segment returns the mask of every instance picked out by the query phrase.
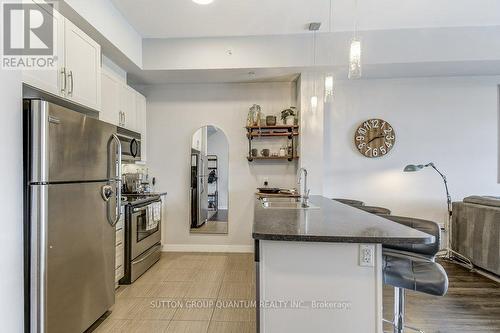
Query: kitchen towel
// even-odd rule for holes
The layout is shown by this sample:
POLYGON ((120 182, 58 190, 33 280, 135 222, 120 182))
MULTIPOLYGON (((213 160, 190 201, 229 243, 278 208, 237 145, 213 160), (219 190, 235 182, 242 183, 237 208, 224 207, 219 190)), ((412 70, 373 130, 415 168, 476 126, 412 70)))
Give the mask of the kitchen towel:
POLYGON ((149 205, 147 208, 147 212, 146 227, 146 231, 148 231, 152 230, 156 228, 158 223, 154 221, 153 214, 153 205, 149 205))
POLYGON ((157 228, 158 224, 161 220, 161 202, 157 202, 152 204, 147 207, 147 218, 146 231, 149 231, 157 228))
POLYGON ((161 207, 162 203, 161 202, 157 202, 153 204, 153 218, 154 222, 160 222, 161 218, 161 207))

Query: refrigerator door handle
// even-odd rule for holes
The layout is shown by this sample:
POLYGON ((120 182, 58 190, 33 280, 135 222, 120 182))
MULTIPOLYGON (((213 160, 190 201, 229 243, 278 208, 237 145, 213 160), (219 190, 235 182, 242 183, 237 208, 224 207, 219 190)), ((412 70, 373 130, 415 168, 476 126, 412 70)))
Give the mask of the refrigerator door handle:
POLYGON ((112 134, 112 136, 109 142, 108 146, 109 162, 114 161, 117 163, 117 167, 112 165, 108 166, 108 176, 111 180, 112 176, 112 172, 113 166, 117 171, 117 175, 115 179, 115 191, 117 200, 115 209, 116 213, 115 217, 112 217, 111 212, 112 209, 111 202, 107 200, 107 215, 108 221, 113 227, 120 220, 121 214, 121 208, 120 210, 121 202, 121 186, 122 162, 121 157, 122 153, 121 146, 121 142, 116 134, 112 134), (111 144, 113 141, 116 143, 117 149, 117 160, 114 159, 112 155, 113 150, 111 148, 111 144))

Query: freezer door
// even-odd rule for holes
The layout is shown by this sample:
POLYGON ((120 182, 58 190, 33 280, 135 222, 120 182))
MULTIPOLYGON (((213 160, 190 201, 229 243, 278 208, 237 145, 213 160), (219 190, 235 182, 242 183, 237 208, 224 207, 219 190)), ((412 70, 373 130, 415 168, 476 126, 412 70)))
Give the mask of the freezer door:
POLYGON ((106 123, 85 115, 51 103, 40 100, 31 100, 27 111, 30 115, 31 182, 64 182, 98 180, 109 179, 108 166, 112 171, 111 178, 116 178, 116 154, 117 148, 115 144, 110 144, 113 150, 111 153, 108 148, 112 139, 112 135, 118 132, 116 126, 106 123), (113 158, 109 160, 112 153, 113 158))
POLYGON ((58 333, 83 332, 90 326, 114 304, 115 254, 115 228, 108 223, 106 216, 107 205, 101 194, 103 186, 112 184, 105 182, 47 185, 46 232, 44 249, 46 270, 45 283, 45 299, 41 305, 45 310, 46 328, 45 332, 58 333))

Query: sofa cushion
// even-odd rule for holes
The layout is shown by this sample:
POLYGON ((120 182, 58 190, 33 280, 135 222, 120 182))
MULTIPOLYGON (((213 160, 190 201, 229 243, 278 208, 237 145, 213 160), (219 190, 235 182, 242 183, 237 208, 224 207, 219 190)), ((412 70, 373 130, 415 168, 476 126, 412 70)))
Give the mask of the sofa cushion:
POLYGON ((488 196, 468 196, 470 197, 466 197, 463 201, 467 203, 477 204, 481 205, 497 207, 500 207, 500 197, 488 196))

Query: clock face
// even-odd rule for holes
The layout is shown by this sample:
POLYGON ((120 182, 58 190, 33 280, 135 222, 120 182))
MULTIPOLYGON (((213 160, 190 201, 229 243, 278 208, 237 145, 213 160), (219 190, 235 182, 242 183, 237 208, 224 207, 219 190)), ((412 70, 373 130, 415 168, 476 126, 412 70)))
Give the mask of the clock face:
POLYGON ((364 122, 357 128, 354 139, 355 144, 359 152, 366 157, 373 158, 385 156, 394 146, 396 137, 393 127, 386 121, 379 119, 371 119, 364 122))

